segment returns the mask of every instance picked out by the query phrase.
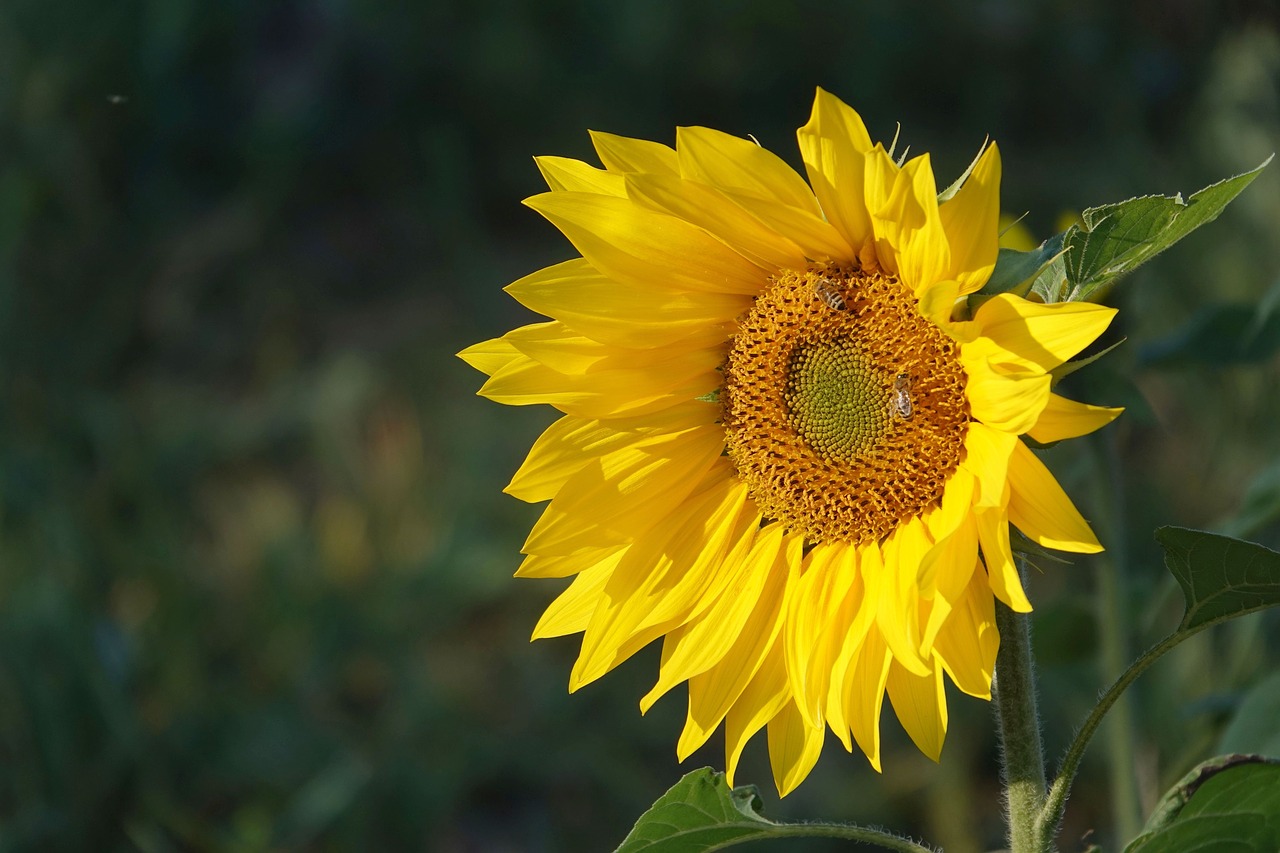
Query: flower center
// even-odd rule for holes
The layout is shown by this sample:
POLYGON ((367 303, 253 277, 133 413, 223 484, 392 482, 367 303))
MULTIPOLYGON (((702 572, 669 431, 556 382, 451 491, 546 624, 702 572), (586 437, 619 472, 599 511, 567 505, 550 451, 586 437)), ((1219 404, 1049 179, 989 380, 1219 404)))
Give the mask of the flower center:
POLYGON ((784 400, 787 405, 790 424, 817 453, 832 459, 855 458, 858 452, 871 449, 884 430, 887 411, 887 401, 875 369, 866 360, 852 340, 844 339, 797 349, 792 356, 784 400))
POLYGON ((900 525, 939 503, 947 481, 962 459, 969 417, 963 370, 955 342, 919 312, 915 295, 895 277, 879 271, 816 264, 805 270, 781 272, 758 298, 742 322, 725 365, 723 404, 728 453, 764 513, 803 533, 810 543, 840 541, 858 544, 882 540, 900 525))

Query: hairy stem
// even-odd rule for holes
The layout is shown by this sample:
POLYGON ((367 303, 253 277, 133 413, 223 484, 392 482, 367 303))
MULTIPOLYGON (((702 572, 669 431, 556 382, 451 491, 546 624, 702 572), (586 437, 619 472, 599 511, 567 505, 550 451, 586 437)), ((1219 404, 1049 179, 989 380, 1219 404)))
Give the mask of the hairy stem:
POLYGON ((993 699, 996 710, 1006 799, 1008 839, 1011 853, 1043 853, 1051 849, 1037 836, 1036 827, 1046 797, 1046 782, 1042 743, 1040 735, 1028 614, 1016 613, 997 600, 996 620, 1001 639, 993 687, 993 699))
POLYGON ((1088 744, 1108 710, 1116 703, 1125 690, 1156 660, 1182 641, 1199 632, 1205 625, 1192 630, 1175 632, 1151 648, 1133 663, 1106 691, 1078 731, 1063 757, 1060 769, 1044 801, 1042 813, 1037 821, 1036 832, 1044 844, 1050 843, 1061 820, 1069 792, 1088 744))

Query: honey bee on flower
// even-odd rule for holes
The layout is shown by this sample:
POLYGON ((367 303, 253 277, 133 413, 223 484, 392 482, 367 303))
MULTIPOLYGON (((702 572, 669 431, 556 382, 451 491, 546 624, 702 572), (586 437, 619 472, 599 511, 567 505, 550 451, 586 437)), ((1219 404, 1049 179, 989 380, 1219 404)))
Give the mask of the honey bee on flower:
POLYGON ((905 420, 911 418, 913 411, 913 403, 910 394, 910 376, 904 372, 900 372, 895 377, 890 395, 889 408, 891 416, 896 416, 905 420))
POLYGON ((820 278, 813 282, 813 291, 823 303, 833 310, 844 311, 847 307, 846 302, 833 281, 826 278, 820 278))

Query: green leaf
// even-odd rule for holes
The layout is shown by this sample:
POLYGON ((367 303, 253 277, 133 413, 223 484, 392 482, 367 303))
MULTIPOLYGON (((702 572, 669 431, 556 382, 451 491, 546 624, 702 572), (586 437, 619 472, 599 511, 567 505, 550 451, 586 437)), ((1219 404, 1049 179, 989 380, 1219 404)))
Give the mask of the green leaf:
POLYGON ((734 842, 766 837, 768 829, 775 825, 758 815, 760 800, 754 785, 731 789, 722 773, 713 772, 710 768, 703 768, 687 774, 644 813, 618 849, 616 853, 674 853, 688 851, 712 850, 734 842))
POLYGON ((1088 300, 1101 297, 1100 291, 1172 245, 1200 226, 1216 219, 1226 205, 1251 183, 1269 162, 1269 158, 1256 169, 1202 189, 1184 201, 1180 194, 1172 196, 1147 196, 1085 210, 1082 215, 1083 224, 1070 227, 1062 237, 1067 250, 1063 258, 1064 280, 1052 267, 1039 275, 1031 289, 1047 302, 1088 300))
POLYGON ((1186 610, 1178 631, 1185 632, 1280 604, 1280 554, 1260 545, 1217 534, 1176 527, 1162 527, 1156 531, 1156 539, 1165 551, 1166 565, 1181 587, 1185 598, 1186 610))
POLYGON ((1019 287, 1035 279, 1063 254, 1063 233, 1048 239, 1037 248, 1026 252, 1004 248, 999 249, 997 260, 991 276, 980 292, 985 295, 993 295, 1004 292, 1017 291, 1019 287))
POLYGON ((1036 277, 1029 289, 1033 293, 1038 294, 1046 303, 1053 303, 1067 301, 1070 291, 1066 265, 1066 252, 1053 259, 1036 277))
POLYGON ((1126 846, 1126 853, 1185 853, 1192 851, 1235 853, 1273 853, 1280 848, 1280 763, 1255 756, 1223 756, 1202 764, 1181 780, 1159 803, 1143 834, 1126 846))
POLYGON ((615 853, 704 853, 755 840, 803 837, 827 837, 848 839, 907 853, 926 853, 930 849, 879 830, 847 825, 810 823, 786 824, 770 822, 759 814, 761 803, 756 786, 729 787, 723 773, 703 768, 687 774, 642 815, 615 853))

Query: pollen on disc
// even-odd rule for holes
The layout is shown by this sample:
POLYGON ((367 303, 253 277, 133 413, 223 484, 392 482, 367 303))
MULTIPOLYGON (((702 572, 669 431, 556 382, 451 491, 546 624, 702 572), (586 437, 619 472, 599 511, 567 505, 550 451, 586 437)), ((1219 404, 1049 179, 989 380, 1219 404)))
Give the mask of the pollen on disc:
POLYGON ((873 270, 819 264, 777 275, 741 322, 725 366, 723 417, 729 456, 764 513, 803 533, 809 542, 867 542, 883 539, 899 525, 939 503, 947 480, 961 461, 969 416, 964 390, 965 376, 954 341, 920 313, 913 293, 894 276, 873 270))

